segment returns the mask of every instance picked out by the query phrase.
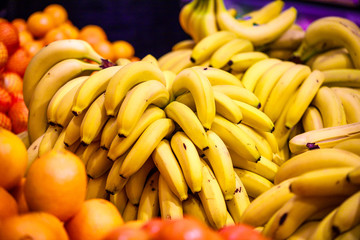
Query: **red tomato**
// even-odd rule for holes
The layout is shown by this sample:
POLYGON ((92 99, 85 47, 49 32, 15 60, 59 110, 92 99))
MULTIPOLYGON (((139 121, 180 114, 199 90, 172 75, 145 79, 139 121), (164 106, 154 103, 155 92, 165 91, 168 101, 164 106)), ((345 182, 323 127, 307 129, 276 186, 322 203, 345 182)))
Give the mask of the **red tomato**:
POLYGON ((183 217, 185 218, 169 220, 164 220, 165 222, 163 226, 159 232, 158 239, 165 240, 169 239, 174 240, 221 240, 220 235, 209 227, 193 217, 185 216, 183 217))
POLYGON ((270 240, 264 236, 260 233, 258 231, 254 230, 254 227, 244 224, 237 224, 235 225, 230 225, 223 228, 218 231, 218 232, 222 237, 225 240, 270 240))

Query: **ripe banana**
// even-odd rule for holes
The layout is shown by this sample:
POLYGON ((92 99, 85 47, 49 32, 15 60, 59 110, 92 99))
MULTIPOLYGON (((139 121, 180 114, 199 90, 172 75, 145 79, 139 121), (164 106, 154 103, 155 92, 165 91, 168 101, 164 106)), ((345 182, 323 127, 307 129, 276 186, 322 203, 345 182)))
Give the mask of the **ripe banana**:
POLYGON ((211 67, 194 66, 193 68, 199 70, 207 77, 210 82, 212 86, 217 85, 233 85, 241 87, 243 87, 242 83, 241 82, 237 77, 230 73, 222 69, 211 67))
POLYGON ((174 80, 172 87, 174 96, 175 98, 180 95, 186 92, 186 91, 190 91, 194 99, 196 107, 197 115, 199 119, 202 124, 206 129, 210 129, 216 112, 215 107, 215 102, 212 87, 210 82, 204 74, 200 71, 194 68, 185 69, 178 74, 174 80))
POLYGON ((356 139, 351 139, 345 140, 339 143, 334 146, 333 147, 333 148, 345 150, 356 154, 356 155, 360 156, 360 139, 358 138, 354 138, 356 139))
POLYGON ((166 116, 164 111, 158 107, 154 105, 150 105, 144 112, 142 116, 140 118, 136 126, 129 136, 125 138, 124 137, 120 137, 118 136, 114 138, 109 148, 108 157, 113 160, 117 159, 119 157, 127 151, 134 143, 149 125, 155 121, 162 118, 165 118, 166 116))
POLYGON ((196 44, 194 40, 192 39, 183 39, 185 40, 181 40, 176 43, 172 46, 171 51, 176 51, 182 49, 180 50, 185 49, 192 49, 195 45, 196 44))
POLYGON ((137 172, 150 156, 153 151, 163 138, 168 137, 172 134, 175 128, 175 124, 171 119, 165 118, 161 118, 151 123, 144 131, 138 139, 131 148, 119 170, 119 175, 124 178, 128 178, 136 172, 137 172))
POLYGON ((109 196, 109 201, 113 203, 116 207, 120 213, 121 214, 123 214, 125 207, 128 201, 126 194, 125 189, 122 189, 122 190, 114 194, 109 196))
POLYGON ((125 223, 132 221, 137 220, 138 208, 140 207, 137 205, 133 205, 129 200, 126 204, 126 205, 122 214, 122 217, 125 223))
POLYGON ((43 137, 44 137, 44 134, 39 137, 32 143, 31 144, 27 149, 27 157, 28 155, 27 165, 25 173, 25 177, 26 176, 29 168, 35 159, 36 160, 39 156, 39 146, 41 142, 43 137))
POLYGON ((332 231, 331 230, 331 224, 333 220, 334 215, 337 210, 337 208, 336 208, 331 212, 326 216, 326 217, 321 220, 316 228, 309 238, 309 240, 324 239, 331 239, 335 238, 332 231))
POLYGON ((247 89, 242 87, 227 85, 215 85, 217 86, 213 86, 213 90, 216 91, 221 92, 228 96, 234 100, 240 101, 248 104, 256 108, 260 108, 261 104, 258 98, 254 93, 247 89))
POLYGON ((262 52, 258 51, 251 51, 247 52, 241 52, 236 54, 231 57, 227 64, 229 65, 232 71, 243 72, 244 72, 255 63, 265 59, 268 59, 269 57, 268 55, 262 52))
POLYGON ((360 235, 360 224, 356 226, 350 230, 336 237, 336 240, 354 240, 358 239, 358 238, 360 235))
POLYGON ((96 178, 89 178, 87 185, 86 191, 86 195, 85 199, 93 199, 95 198, 108 199, 108 195, 109 195, 105 190, 105 185, 108 174, 108 172, 107 172, 103 174, 103 175, 96 178))
POLYGON ((62 128, 58 126, 53 126, 49 125, 46 131, 43 135, 43 137, 39 145, 38 154, 39 157, 51 150, 53 147, 62 130, 62 128))
POLYGON ((128 180, 129 179, 124 179, 120 177, 118 173, 121 165, 122 164, 124 160, 126 155, 125 154, 123 155, 114 161, 108 173, 105 186, 104 187, 107 193, 113 195, 123 190, 128 180))
POLYGON ((271 50, 286 50, 295 50, 299 47, 303 40, 305 35, 305 31, 303 30, 301 26, 294 24, 277 39, 273 42, 269 43, 267 47, 271 50))
POLYGON ((315 230, 319 223, 319 221, 307 221, 301 225, 288 239, 289 240, 295 240, 308 239, 315 230))
POLYGON ((162 71, 171 69, 176 65, 182 60, 183 62, 186 57, 189 61, 190 60, 190 56, 192 52, 192 50, 190 49, 178 49, 180 50, 176 50, 168 52, 164 54, 158 59, 159 67, 162 71))
POLYGON ((53 96, 60 87, 70 80, 87 71, 94 71, 99 69, 99 65, 84 62, 80 60, 74 59, 67 59, 58 63, 49 69, 49 71, 41 78, 33 91, 28 107, 29 111, 28 124, 28 129, 30 142, 34 141, 38 137, 45 132, 47 125, 47 108, 50 101, 53 96))
POLYGON ((101 132, 100 143, 100 147, 105 149, 108 150, 109 150, 111 144, 117 135, 118 129, 116 118, 109 118, 105 124, 101 132))
POLYGON ((201 171, 201 164, 199 155, 195 145, 189 137, 185 133, 181 131, 177 131, 171 138, 170 142, 172 151, 173 151, 180 165, 183 172, 184 177, 188 186, 193 193, 201 191, 202 176, 201 171))
POLYGON ((305 111, 302 117, 302 123, 304 131, 307 132, 313 130, 317 130, 323 128, 323 120, 321 115, 319 111, 315 106, 311 105, 305 110, 305 111))
POLYGON ((359 88, 360 86, 359 75, 360 77, 360 69, 334 69, 330 70, 324 70, 323 72, 325 77, 324 81, 324 85, 330 86, 345 87, 350 87, 359 88))
POLYGON ((243 118, 241 109, 235 102, 235 101, 225 94, 221 92, 214 90, 215 105, 216 109, 216 114, 220 115, 224 117, 230 121, 234 123, 239 123, 241 122, 243 118))
MULTIPOLYGON (((114 162, 108 159, 107 156, 107 151, 101 148, 98 148, 91 156, 87 162, 86 167, 86 172, 89 178, 97 178, 101 176, 105 173, 110 170, 114 162)), ((106 178, 105 181, 106 183, 106 178)))
POLYGON ((204 208, 198 196, 193 194, 189 193, 188 198, 182 202, 183 206, 183 214, 191 216, 197 219, 202 222, 208 226, 210 226, 210 224, 205 212, 204 208))
POLYGON ((80 114, 83 111, 88 108, 95 99, 105 91, 110 80, 114 75, 118 71, 123 67, 121 66, 113 66, 103 69, 102 69, 95 73, 90 76, 81 86, 76 93, 73 102, 72 111, 75 116, 80 114))
POLYGON ((108 116, 115 116, 119 109, 120 105, 128 91, 137 84, 149 80, 155 80, 159 81, 165 85, 166 83, 165 78, 162 72, 159 67, 157 67, 150 63, 145 61, 137 61, 128 64, 122 67, 110 80, 106 89, 105 107, 108 116))
POLYGON ((313 70, 310 74, 304 81, 300 86, 297 94, 293 102, 289 108, 286 115, 285 126, 289 128, 289 129, 293 127, 300 121, 306 110, 309 106, 317 93, 322 84, 324 80, 324 74, 318 70, 313 70))
POLYGON ((81 159, 85 166, 86 166, 87 163, 90 158, 95 151, 100 148, 99 141, 94 141, 96 142, 93 142, 87 146, 85 146, 85 149, 82 155, 81 154, 81 159))
POLYGON ((24 101, 27 107, 31 106, 30 105, 30 100, 33 94, 33 92, 40 79, 44 77, 49 70, 55 65, 60 62, 67 59, 89 59, 101 64, 102 57, 97 53, 94 50, 88 42, 82 40, 76 39, 67 39, 54 42, 41 49, 32 59, 28 65, 23 79, 23 89, 24 101))
POLYGON ((360 94, 357 93, 350 88, 340 87, 333 87, 331 88, 339 98, 341 101, 344 108, 347 123, 353 123, 360 122, 360 94))
POLYGON ((354 67, 351 59, 347 49, 345 48, 335 48, 337 49, 332 49, 318 54, 314 56, 305 63, 308 65, 314 70, 316 69, 322 71, 336 69, 354 69, 354 67))
POLYGON ((159 200, 159 193, 158 195, 159 189, 158 183, 159 181, 159 175, 160 175, 159 171, 157 171, 151 175, 147 181, 144 187, 138 207, 137 216, 137 220, 146 221, 147 221, 155 217, 157 217, 160 211, 159 200))
MULTIPOLYGON (((161 108, 165 107, 169 101, 169 93, 166 88, 163 84, 156 80, 149 80, 144 82, 140 83, 130 90, 126 95, 122 103, 117 117, 118 131, 119 136, 124 137, 128 137, 133 129, 135 128, 137 123, 146 109, 151 104, 155 105, 161 108)), ((105 97, 106 100, 107 93, 105 97)))
POLYGON ((70 121, 67 127, 63 129, 64 134, 65 132, 64 138, 64 142, 65 146, 70 146, 78 140, 80 139, 80 130, 81 124, 85 116, 86 112, 84 112, 78 116, 74 116, 70 121))

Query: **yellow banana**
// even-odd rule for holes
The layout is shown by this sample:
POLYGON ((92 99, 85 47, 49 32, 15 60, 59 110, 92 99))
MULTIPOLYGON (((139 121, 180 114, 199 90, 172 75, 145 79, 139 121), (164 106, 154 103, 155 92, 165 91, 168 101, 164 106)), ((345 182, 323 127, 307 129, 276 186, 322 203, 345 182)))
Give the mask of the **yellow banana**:
MULTIPOLYGON (((111 169, 112 166, 114 162, 112 161, 107 158, 107 151, 101 148, 98 148, 91 156, 87 162, 86 167, 86 172, 89 178, 97 178, 101 176, 106 172, 111 169)), ((105 178, 105 182, 106 184, 106 180, 105 178)))
POLYGON ((106 171, 103 175, 96 178, 89 178, 87 185, 86 194, 85 200, 97 198, 108 199, 108 195, 109 195, 105 190, 105 185, 108 174, 106 171))
POLYGON ((305 110, 305 111, 302 117, 302 123, 304 131, 307 132, 313 130, 317 130, 323 128, 323 120, 321 115, 319 111, 315 106, 311 105, 305 110))
POLYGON ((128 180, 129 179, 124 179, 120 177, 118 173, 120 167, 123 162, 126 155, 125 154, 123 155, 114 161, 108 173, 106 181, 105 187, 104 187, 106 191, 107 192, 112 195, 113 195, 123 190, 128 180))
POLYGON ((138 207, 137 216, 137 220, 147 221, 155 217, 157 217, 160 211, 159 200, 159 185, 158 187, 159 177, 160 173, 157 171, 150 176, 145 185, 141 197, 138 207))

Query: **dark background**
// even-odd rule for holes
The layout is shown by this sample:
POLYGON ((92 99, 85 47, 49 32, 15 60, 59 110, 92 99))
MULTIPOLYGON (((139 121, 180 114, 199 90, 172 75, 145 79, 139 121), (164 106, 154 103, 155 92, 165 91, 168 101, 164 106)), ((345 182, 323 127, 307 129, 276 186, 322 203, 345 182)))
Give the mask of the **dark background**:
MULTIPOLYGON (((27 19, 31 13, 42 10, 48 5, 52 3, 58 3, 64 6, 68 12, 69 18, 76 27, 81 28, 86 25, 91 24, 99 25, 105 30, 110 41, 121 40, 125 40, 131 43, 135 48, 135 55, 141 58, 150 53, 157 58, 170 51, 172 46, 177 42, 181 40, 188 39, 188 35, 184 33, 179 24, 178 18, 181 7, 191 0, 82 0, 39 0, 35 1, 29 0, 0 0, 0 16, 11 21, 15 18, 22 18, 27 19)), ((360 15, 359 0, 314 0, 292 1, 284 0, 285 4, 285 8, 292 6, 296 7, 298 11, 298 21, 305 29, 309 22, 322 16, 336 15, 345 17, 355 22, 360 26, 360 15)), ((233 7, 237 9, 240 14, 245 13, 250 10, 260 8, 271 0, 224 0, 227 7, 233 7)))

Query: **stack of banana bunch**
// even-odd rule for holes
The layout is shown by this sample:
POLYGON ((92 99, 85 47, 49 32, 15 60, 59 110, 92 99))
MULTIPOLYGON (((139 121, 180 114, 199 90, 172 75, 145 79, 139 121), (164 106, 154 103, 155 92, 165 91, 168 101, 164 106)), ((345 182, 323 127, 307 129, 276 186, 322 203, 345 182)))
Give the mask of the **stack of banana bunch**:
POLYGON ((259 228, 265 236, 277 239, 360 239, 360 183, 359 179, 360 169, 360 122, 350 124, 312 131, 311 134, 305 133, 296 136, 290 140, 290 148, 294 155, 281 166, 276 174, 273 187, 253 200, 247 208, 241 218, 241 222, 249 224, 259 228))
POLYGON ((273 133, 274 124, 268 116, 259 109, 261 103, 254 93, 245 88, 239 79, 232 74, 218 68, 195 66, 184 69, 177 74, 159 68, 157 59, 150 55, 136 62, 120 59, 115 64, 105 61, 91 49, 86 42, 79 40, 60 40, 46 46, 33 58, 27 69, 24 81, 24 97, 29 108, 28 136, 31 145, 28 149, 30 163, 52 149, 69 149, 84 162, 88 177, 87 198, 107 198, 116 205, 126 221, 138 219, 147 220, 154 217, 175 218, 189 213, 216 229, 239 222, 242 214, 251 201, 274 185, 273 181, 280 165, 275 162, 281 162, 278 144, 273 133))

